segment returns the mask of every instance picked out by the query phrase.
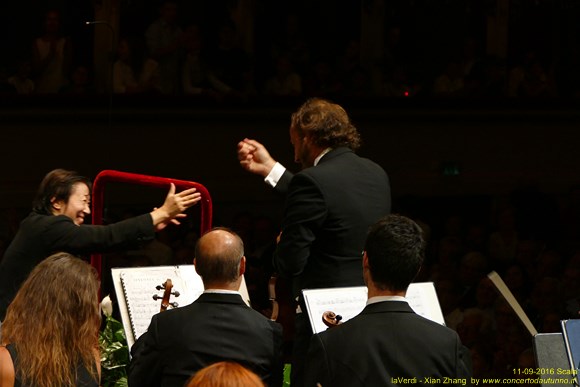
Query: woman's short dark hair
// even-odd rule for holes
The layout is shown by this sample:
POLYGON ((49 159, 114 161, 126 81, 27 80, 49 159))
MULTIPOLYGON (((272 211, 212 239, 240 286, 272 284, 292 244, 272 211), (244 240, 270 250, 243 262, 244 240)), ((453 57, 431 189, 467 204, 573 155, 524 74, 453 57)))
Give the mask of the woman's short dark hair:
POLYGON ((48 215, 52 215, 52 205, 53 201, 62 201, 67 203, 72 193, 73 186, 78 183, 84 183, 91 190, 92 185, 89 179, 76 173, 78 172, 62 169, 54 169, 47 174, 43 179, 39 187, 35 198, 32 205, 33 212, 48 215))

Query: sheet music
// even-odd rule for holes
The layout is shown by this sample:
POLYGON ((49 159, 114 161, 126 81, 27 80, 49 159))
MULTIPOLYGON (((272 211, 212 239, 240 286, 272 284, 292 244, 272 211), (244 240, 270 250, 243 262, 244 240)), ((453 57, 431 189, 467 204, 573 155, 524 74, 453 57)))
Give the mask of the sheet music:
MULTIPOLYGON (((171 296, 170 302, 177 302, 179 307, 187 305, 195 301, 204 291, 202 279, 197 273, 194 265, 181 265, 179 266, 156 266, 146 267, 112 268, 111 270, 116 297, 122 322, 125 332, 129 349, 131 348, 137 338, 147 330, 153 315, 160 312, 161 300, 153 300, 153 294, 163 296, 164 290, 156 290, 156 286, 163 284, 168 278, 172 280, 173 291, 179 291, 179 297, 171 296)), ((246 304, 250 307, 250 299, 244 277, 242 275, 242 282, 239 290, 246 304)))
POLYGON ((440 306, 435 288, 433 282, 424 282, 420 283, 414 283, 410 284, 405 297, 407 298, 410 306, 420 316, 427 318, 440 324, 445 325, 444 317, 440 306))
POLYGON ((156 286, 163 284, 167 279, 171 279, 173 287, 171 291, 177 291, 181 294, 177 297, 172 295, 169 302, 176 302, 180 305, 187 305, 194 301, 203 290, 203 284, 198 294, 195 295, 187 291, 188 287, 176 268, 172 267, 162 267, 149 270, 135 271, 125 271, 120 274, 132 327, 134 337, 137 338, 147 330, 152 316, 160 311, 161 304, 161 300, 154 300, 152 296, 157 295, 162 299, 164 290, 156 290, 156 286))
MULTIPOLYGON (((302 290, 303 296, 312 328, 314 333, 318 333, 328 329, 322 320, 322 314, 326 311, 332 311, 338 315, 342 316, 341 322, 344 322, 357 315, 365 308, 368 295, 368 289, 364 286, 358 287, 346 287, 302 290)), ((422 283, 411 283, 407 291, 406 297, 412 309, 418 314, 426 318, 444 325, 444 320, 435 289, 432 282, 426 282, 422 283)))
POLYGON ((364 285, 360 287, 353 287, 331 288, 304 290, 303 296, 311 324, 314 334, 323 331, 328 327, 323 323, 322 318, 323 313, 327 311, 332 311, 338 315, 342 316, 343 322, 357 315, 364 309, 367 298, 367 289, 364 285))

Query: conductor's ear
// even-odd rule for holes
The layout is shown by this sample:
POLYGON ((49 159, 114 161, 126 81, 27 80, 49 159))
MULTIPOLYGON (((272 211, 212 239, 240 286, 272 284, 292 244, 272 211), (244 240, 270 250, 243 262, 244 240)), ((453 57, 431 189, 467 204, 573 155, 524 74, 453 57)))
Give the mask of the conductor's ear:
POLYGON ((193 262, 194 268, 195 266, 196 273, 200 274, 199 273, 196 263, 196 259, 194 256, 193 262))

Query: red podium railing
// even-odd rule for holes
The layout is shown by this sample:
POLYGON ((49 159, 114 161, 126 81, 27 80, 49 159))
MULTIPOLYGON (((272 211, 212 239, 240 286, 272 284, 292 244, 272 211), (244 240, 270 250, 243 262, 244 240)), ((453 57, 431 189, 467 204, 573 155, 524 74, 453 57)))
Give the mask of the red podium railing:
MULTIPOLYGON (((200 207, 200 235, 211 229, 212 221, 212 201, 209 193, 205 186, 196 182, 180 180, 169 178, 152 176, 111 170, 102 170, 96 177, 93 183, 92 194, 92 212, 93 224, 102 224, 103 216, 104 191, 106 183, 114 182, 135 184, 169 189, 170 183, 175 183, 177 193, 184 189, 195 187, 201 195, 201 200, 198 204, 200 207)), ((102 254, 91 254, 91 265, 96 268, 101 279, 102 259, 102 254)))

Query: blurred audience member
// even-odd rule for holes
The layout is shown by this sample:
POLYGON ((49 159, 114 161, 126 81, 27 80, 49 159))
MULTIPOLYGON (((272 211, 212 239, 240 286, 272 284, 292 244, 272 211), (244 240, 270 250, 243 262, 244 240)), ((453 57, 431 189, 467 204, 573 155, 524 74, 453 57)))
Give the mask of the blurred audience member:
POLYGON ((67 82, 66 75, 70 72, 72 57, 72 48, 70 39, 62 34, 60 12, 56 10, 51 10, 46 13, 44 22, 42 35, 35 39, 32 48, 32 67, 36 93, 57 93, 67 82))
POLYGON ((298 73, 294 71, 293 65, 289 57, 285 55, 280 55, 275 62, 275 74, 266 81, 264 89, 264 94, 268 96, 299 96, 302 92, 302 78, 298 73))
POLYGON ((451 59, 447 61, 443 72, 434 80, 433 89, 433 95, 439 97, 456 97, 461 95, 464 89, 464 78, 461 66, 456 60, 451 59))
POLYGON ((255 92, 255 87, 253 79, 252 67, 249 56, 239 45, 237 30, 234 22, 228 18, 217 25, 217 32, 215 45, 208 47, 209 80, 214 88, 229 97, 246 97, 255 92))
POLYGON ((31 62, 27 60, 20 62, 16 73, 7 79, 7 83, 13 86, 17 94, 30 94, 34 92, 35 87, 34 83, 30 78, 32 68, 31 66, 31 62))
POLYGON ((202 95, 214 98, 218 98, 219 94, 217 90, 211 86, 208 76, 208 66, 206 62, 205 54, 203 48, 203 38, 201 34, 200 27, 196 24, 191 24, 186 29, 183 36, 183 42, 186 54, 182 69, 182 90, 185 95, 202 95))
POLYGON ((178 3, 174 0, 165 0, 159 9, 159 18, 152 23, 147 29, 145 33, 146 41, 150 56, 159 64, 159 90, 164 94, 176 94, 180 92, 180 74, 181 62, 183 55, 183 32, 177 21, 178 13, 178 3))
POLYGON ((115 93, 140 93, 159 89, 159 82, 158 63, 147 56, 144 41, 134 38, 124 37, 120 39, 117 50, 117 59, 114 64, 113 71, 113 89, 115 93))
POLYGON ((461 296, 461 287, 457 280, 450 276, 449 277, 443 276, 437 279, 434 284, 445 321, 445 325, 450 328, 456 330, 458 325, 463 320, 463 312, 459 304, 461 296))
POLYGON ((461 258, 458 273, 458 279, 462 287, 462 295, 460 305, 463 309, 473 307, 477 305, 477 288, 480 281, 484 278, 487 273, 488 264, 487 259, 481 252, 469 252, 461 258))
POLYGON ((488 243, 489 249, 489 253, 492 266, 499 270, 501 270, 514 261, 518 244, 518 233, 516 227, 516 222, 514 209, 510 207, 507 207, 500 212, 497 217, 496 229, 490 234, 488 243))
POLYGON ((343 86, 336 76, 335 70, 330 60, 322 59, 318 59, 310 69, 308 74, 305 76, 304 91, 305 95, 310 97, 333 98, 340 94, 343 86))
POLYGON ((70 82, 58 91, 62 93, 79 94, 91 94, 95 92, 95 88, 92 80, 91 73, 89 67, 81 64, 75 67, 70 77, 70 82))
POLYGON ((518 263, 513 263, 502 272, 502 277, 505 283, 518 302, 524 307, 529 303, 529 297, 531 289, 531 281, 527 271, 518 263))

